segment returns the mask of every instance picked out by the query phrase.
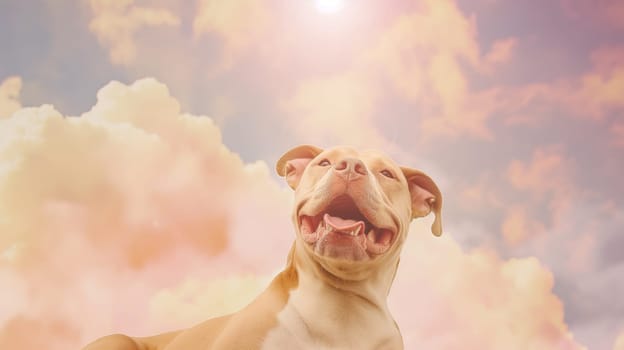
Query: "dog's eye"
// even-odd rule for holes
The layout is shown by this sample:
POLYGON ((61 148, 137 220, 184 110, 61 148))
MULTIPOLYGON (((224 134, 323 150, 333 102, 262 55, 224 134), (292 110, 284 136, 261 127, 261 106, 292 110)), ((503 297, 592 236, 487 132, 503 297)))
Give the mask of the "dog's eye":
POLYGON ((382 173, 381 174, 385 176, 386 177, 393 179, 395 178, 393 174, 388 170, 384 170, 380 172, 382 173))
POLYGON ((320 166, 328 166, 332 164, 326 159, 321 160, 318 164, 320 166))

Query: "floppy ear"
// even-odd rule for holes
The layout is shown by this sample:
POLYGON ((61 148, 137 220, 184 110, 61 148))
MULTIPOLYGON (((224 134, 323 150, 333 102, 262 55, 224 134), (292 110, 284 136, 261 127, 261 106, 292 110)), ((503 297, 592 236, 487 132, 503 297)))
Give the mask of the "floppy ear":
POLYGON ((308 163, 324 150, 317 147, 309 145, 301 145, 290 150, 281 156, 276 165, 276 170, 279 175, 285 177, 288 184, 292 189, 296 189, 303 173, 308 163))
POLYGON ((435 183, 429 176, 418 170, 405 167, 400 167, 407 180, 412 202, 412 218, 427 216, 432 210, 436 217, 431 228, 433 235, 440 236, 442 232, 441 214, 442 202, 442 196, 440 191, 435 183))

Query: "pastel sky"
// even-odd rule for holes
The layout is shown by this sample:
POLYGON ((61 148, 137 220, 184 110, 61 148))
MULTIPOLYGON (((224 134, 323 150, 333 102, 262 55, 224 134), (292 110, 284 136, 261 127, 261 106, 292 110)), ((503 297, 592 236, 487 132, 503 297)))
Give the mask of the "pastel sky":
POLYGON ((308 142, 322 147, 344 144, 383 150, 402 164, 421 169, 435 180, 444 194, 444 235, 438 238, 428 232, 432 217, 413 222, 389 302, 409 349, 571 349, 624 350, 624 32, 624 2, 616 0, 389 0, 346 0, 338 13, 321 12, 314 0, 30 0, 2 0, 0 8, 0 349, 76 349, 98 336, 118 332, 141 336, 184 327, 242 307, 260 292, 283 265, 294 234, 290 218, 292 192, 273 170, 276 159, 292 146, 308 142))

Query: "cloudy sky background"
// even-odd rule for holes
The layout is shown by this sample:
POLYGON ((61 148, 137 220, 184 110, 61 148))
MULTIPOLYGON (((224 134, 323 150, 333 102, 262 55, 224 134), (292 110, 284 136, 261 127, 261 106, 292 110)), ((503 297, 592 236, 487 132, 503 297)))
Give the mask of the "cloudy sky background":
POLYGON ((409 349, 624 349, 624 156, 624 2, 613 0, 510 1, 500 0, 346 1, 340 13, 321 13, 313 0, 153 0, 31 0, 0 2, 0 333, 0 349, 74 349, 103 334, 120 332, 138 336, 184 327, 246 305, 282 266, 294 235, 290 221, 291 192, 272 170, 279 155, 296 144, 309 143, 324 147, 341 144, 382 149, 403 164, 421 169, 435 179, 445 196, 443 237, 435 238, 428 231, 431 217, 413 223, 389 301, 409 349))

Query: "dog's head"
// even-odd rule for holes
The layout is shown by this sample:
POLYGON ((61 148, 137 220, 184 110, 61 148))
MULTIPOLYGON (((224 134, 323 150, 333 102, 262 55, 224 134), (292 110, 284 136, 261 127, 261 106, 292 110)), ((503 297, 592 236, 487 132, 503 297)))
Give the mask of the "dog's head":
POLYGON ((289 186, 295 190, 294 222, 297 229, 297 239, 303 242, 307 253, 326 268, 343 270, 366 268, 398 255, 407 233, 409 224, 412 219, 434 213, 436 217, 431 230, 436 236, 441 234, 441 213, 442 197, 439 189, 431 178, 419 170, 398 166, 387 156, 375 151, 358 151, 349 147, 336 147, 325 150, 304 144, 287 152, 277 161, 277 173, 285 177, 289 186))

